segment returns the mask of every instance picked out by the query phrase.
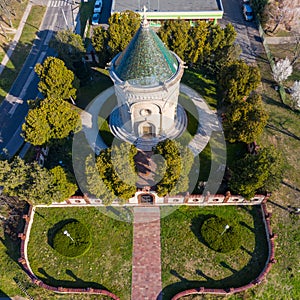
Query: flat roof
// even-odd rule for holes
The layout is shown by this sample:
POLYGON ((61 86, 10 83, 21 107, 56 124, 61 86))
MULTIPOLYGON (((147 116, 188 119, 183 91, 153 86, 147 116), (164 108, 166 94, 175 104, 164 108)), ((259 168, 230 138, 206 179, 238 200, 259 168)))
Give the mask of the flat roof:
POLYGON ((208 11, 206 12, 213 11, 211 12, 219 11, 223 11, 221 0, 185 0, 187 1, 181 0, 113 0, 112 7, 112 12, 119 12, 127 10, 138 11, 142 11, 144 6, 146 6, 148 12, 199 12, 208 11))

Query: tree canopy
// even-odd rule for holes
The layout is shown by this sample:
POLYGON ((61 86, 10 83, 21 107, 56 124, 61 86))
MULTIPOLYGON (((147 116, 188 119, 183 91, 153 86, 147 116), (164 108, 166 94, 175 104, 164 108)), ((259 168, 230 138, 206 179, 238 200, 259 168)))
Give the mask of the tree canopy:
POLYGON ((102 64, 104 65, 112 59, 115 55, 124 50, 138 29, 140 25, 141 20, 139 14, 132 11, 123 11, 125 12, 115 13, 109 18, 109 26, 107 30, 105 30, 100 26, 96 28, 93 33, 92 40, 92 44, 96 51, 102 64))
POLYGON ((67 137, 71 132, 75 132, 81 128, 81 123, 78 111, 69 103, 60 99, 45 99, 40 102, 38 106, 30 109, 25 119, 25 122, 22 126, 23 135, 26 141, 34 145, 42 145, 54 139, 61 139, 67 137))
POLYGON ((49 46, 53 48, 58 54, 58 58, 64 61, 67 67, 72 70, 74 67, 73 63, 81 60, 85 51, 85 50, 82 38, 79 34, 73 33, 73 31, 69 29, 58 31, 56 35, 50 40, 49 46))
POLYGON ((228 141, 232 143, 235 142, 239 142, 250 143, 256 140, 261 134, 267 123, 268 117, 268 113, 264 110, 261 95, 254 93, 245 100, 243 101, 237 101, 228 106, 225 119, 223 123, 223 127, 225 132, 225 136, 228 141))
POLYGON ((35 71, 39 77, 40 80, 38 84, 38 88, 45 98, 68 100, 76 98, 76 89, 74 86, 74 81, 75 77, 73 72, 66 67, 64 62, 58 58, 52 57, 47 57, 43 64, 38 63, 35 67, 35 71))
POLYGON ((45 168, 40 167, 37 162, 27 163, 19 157, 15 157, 12 161, 4 160, 0 160, 0 186, 3 186, 3 194, 10 196, 16 196, 20 199, 28 202, 33 205, 42 204, 50 204, 54 201, 59 202, 63 201, 73 195, 77 189, 77 186, 69 178, 69 177, 60 166, 54 168, 49 171, 45 168))
POLYGON ((163 175, 162 179, 157 183, 156 188, 157 192, 159 196, 174 195, 187 192, 189 187, 189 173, 191 169, 194 159, 193 153, 190 150, 190 149, 179 144, 178 142, 167 139, 167 140, 161 142, 156 146, 155 153, 160 155, 164 157, 165 161, 158 164, 156 170, 156 174, 163 175))
POLYGON ((219 83, 220 88, 226 103, 231 103, 242 100, 244 97, 248 97, 251 92, 256 89, 259 84, 261 80, 260 71, 257 67, 248 66, 243 60, 238 60, 230 65, 222 69, 220 76, 219 83))
POLYGON ((277 188, 282 179, 283 173, 283 158, 281 153, 276 150, 274 146, 270 146, 259 150, 257 155, 246 154, 245 157, 237 161, 234 165, 232 171, 233 173, 229 183, 229 189, 235 193, 240 194, 249 199, 253 197, 258 190, 271 192, 277 188))
POLYGON ((137 152, 137 149, 133 146, 127 143, 122 143, 119 145, 115 145, 100 152, 99 156, 96 159, 94 164, 91 156, 87 157, 86 162, 87 187, 93 195, 102 199, 105 204, 110 204, 115 198, 126 200, 132 197, 136 191, 136 187, 137 175, 135 171, 135 164, 133 159, 137 152))

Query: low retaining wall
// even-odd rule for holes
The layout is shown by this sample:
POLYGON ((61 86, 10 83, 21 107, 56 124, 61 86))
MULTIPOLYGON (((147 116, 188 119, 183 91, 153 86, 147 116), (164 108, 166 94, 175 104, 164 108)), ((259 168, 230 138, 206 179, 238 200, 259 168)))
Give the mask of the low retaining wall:
POLYGON ((267 261, 263 270, 258 277, 253 280, 249 283, 243 286, 234 288, 221 289, 217 289, 202 287, 186 290, 179 293, 174 296, 171 300, 178 300, 185 296, 196 294, 205 294, 224 295, 228 295, 244 291, 257 285, 261 283, 266 276, 269 271, 270 271, 272 264, 276 263, 275 256, 275 251, 274 240, 277 236, 273 234, 271 229, 270 222, 271 213, 267 212, 266 204, 262 202, 261 207, 262 215, 265 226, 266 234, 269 248, 269 252, 267 261))
POLYGON ((23 233, 19 233, 19 238, 21 239, 20 256, 18 261, 22 266, 25 271, 28 275, 33 283, 41 287, 54 292, 59 293, 76 293, 95 294, 99 294, 108 296, 115 300, 121 299, 114 294, 106 290, 91 288, 90 287, 86 288, 77 288, 55 287, 46 284, 36 277, 31 268, 28 261, 27 252, 27 246, 29 238, 29 235, 32 223, 33 222, 34 210, 32 206, 30 206, 28 214, 23 216, 26 223, 24 228, 23 233))
MULTIPOLYGON (((153 205, 192 205, 190 206, 198 205, 202 206, 209 205, 257 205, 263 203, 265 203, 270 196, 270 194, 264 195, 255 195, 252 199, 248 200, 243 197, 239 195, 231 195, 229 192, 225 195, 221 194, 209 195, 211 194, 205 195, 200 194, 198 195, 193 194, 189 195, 183 195, 160 197, 153 191, 149 190, 145 191, 140 191, 136 192, 134 197, 130 198, 125 205, 134 205, 141 205, 138 199, 140 194, 144 194, 146 193, 152 195, 154 200, 153 205)), ((97 198, 90 198, 87 196, 73 196, 65 201, 58 203, 53 203, 52 206, 64 206, 68 205, 81 206, 83 205, 104 206, 103 201, 97 198)), ((119 202, 117 198, 109 205, 113 206, 117 206, 124 205, 124 201, 119 202)))

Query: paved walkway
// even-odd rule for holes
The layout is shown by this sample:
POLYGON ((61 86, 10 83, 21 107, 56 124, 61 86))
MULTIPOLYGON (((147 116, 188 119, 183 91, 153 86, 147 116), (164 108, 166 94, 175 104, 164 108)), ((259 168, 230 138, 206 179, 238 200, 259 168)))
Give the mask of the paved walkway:
POLYGON ((134 210, 133 239, 133 250, 132 273, 132 285, 131 300, 155 300, 161 299, 160 294, 162 289, 161 276, 161 255, 160 232, 160 209, 157 207, 135 207, 134 210))
POLYGON ((2 61, 0 65, 0 75, 1 75, 12 54, 15 49, 17 45, 21 35, 27 19, 31 10, 32 6, 32 5, 31 1, 29 1, 22 18, 17 29, 13 39, 11 43, 10 44, 9 48, 2 61))

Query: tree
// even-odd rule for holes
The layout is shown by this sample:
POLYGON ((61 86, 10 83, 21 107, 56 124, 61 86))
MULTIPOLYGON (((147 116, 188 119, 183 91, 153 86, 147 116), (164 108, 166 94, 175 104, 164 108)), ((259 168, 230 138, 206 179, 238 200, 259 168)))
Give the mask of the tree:
POLYGON ((206 40, 209 33, 209 23, 208 23, 204 21, 197 21, 195 25, 195 26, 190 28, 190 32, 188 36, 190 37, 189 41, 189 45, 188 45, 190 50, 188 54, 187 54, 189 61, 193 64, 199 63, 203 61, 203 54, 206 40))
POLYGON ((136 191, 136 187, 135 185, 137 178, 135 171, 135 164, 133 158, 137 154, 137 149, 129 143, 123 143, 119 145, 115 145, 111 148, 108 148, 100 152, 99 156, 96 159, 96 170, 90 155, 86 160, 86 164, 87 186, 90 192, 103 200, 106 204, 110 204, 115 198, 126 200, 132 197, 136 191))
POLYGON ((273 76, 275 81, 280 84, 284 81, 292 74, 293 70, 293 68, 289 59, 286 57, 284 60, 282 59, 277 62, 273 67, 273 76))
POLYGON ((130 11, 123 11, 125 12, 115 13, 109 18, 109 26, 107 30, 105 30, 99 27, 95 29, 92 39, 92 44, 96 51, 102 64, 104 65, 112 59, 116 55, 124 50, 138 29, 140 25, 140 14, 130 11))
POLYGON ((273 33, 278 29, 282 27, 287 30, 291 30, 293 27, 298 25, 300 14, 298 7, 300 3, 294 0, 272 0, 267 2, 262 11, 261 15, 263 22, 263 26, 264 30, 273 33))
POLYGON ((270 192, 278 188, 283 176, 283 159, 281 153, 276 150, 274 146, 269 146, 268 148, 264 148, 259 151, 257 155, 246 154, 246 156, 235 163, 232 172, 232 176, 229 183, 229 187, 232 192, 240 194, 248 199, 254 196, 258 189, 265 191, 270 192))
MULTIPOLYGON (((165 160, 160 162, 157 166, 155 174, 163 175, 162 179, 157 183, 156 188, 157 192, 159 196, 164 196, 168 194, 173 195, 180 193, 184 193, 188 191, 189 184, 189 180, 188 175, 191 169, 192 165, 194 159, 193 154, 189 149, 181 145, 177 142, 168 139, 161 142, 156 146, 155 153, 163 156, 165 160)), ((157 182, 158 178, 155 178, 157 182)))
POLYGON ((0 0, 0 15, 2 19, 3 19, 7 18, 9 22, 9 26, 12 27, 13 27, 12 21, 12 17, 14 14, 14 5, 15 5, 14 1, 10 0, 0 0))
POLYGON ((293 103, 293 105, 295 108, 300 109, 300 81, 295 81, 291 89, 291 95, 293 103))
POLYGON ((34 108, 29 110, 28 114, 25 119, 25 122, 22 126, 23 135, 25 140, 33 145, 42 145, 48 142, 53 139, 61 139, 66 137, 72 132, 78 131, 81 127, 81 123, 79 114, 77 110, 69 103, 60 99, 55 100, 53 99, 45 99, 39 103, 40 105, 34 108))
POLYGON ((191 39, 189 35, 191 26, 189 22, 184 20, 166 20, 162 25, 158 33, 162 41, 166 44, 169 49, 177 54, 181 59, 186 61, 187 55, 187 51, 189 48, 191 39))
POLYGON ((112 57, 119 53, 123 51, 129 43, 133 36, 137 31, 140 26, 140 22, 141 22, 139 14, 132 11, 127 11, 122 12, 118 13, 114 13, 109 19, 108 38, 108 50, 112 57))
POLYGON ((227 103, 231 103, 242 100, 244 98, 249 96, 250 92, 256 89, 259 84, 261 80, 260 73, 258 67, 249 66, 241 60, 237 60, 232 64, 222 69, 220 73, 219 80, 219 87, 223 95, 223 101, 227 103))
POLYGON ((264 110, 262 100, 260 95, 253 93, 244 101, 235 101, 228 107, 223 124, 226 139, 231 143, 235 142, 239 142, 250 143, 256 140, 261 134, 267 123, 268 115, 266 111, 264 110))
POLYGON ((57 166, 49 170, 52 178, 52 192, 51 190, 52 196, 52 202, 61 202, 73 195, 74 195, 77 189, 77 185, 73 182, 73 178, 67 173, 64 170, 61 166, 57 166))
POLYGON ((67 175, 61 167, 57 167, 49 171, 45 168, 40 167, 37 162, 27 163, 19 157, 15 157, 11 162, 4 160, 0 161, 0 186, 3 186, 3 194, 11 197, 15 196, 22 200, 26 201, 33 205, 40 204, 50 204, 54 201, 62 201, 70 197, 77 190, 76 185, 70 181, 67 175))
POLYGON ((74 63, 82 60, 85 50, 82 38, 79 34, 74 33, 69 29, 66 30, 58 31, 52 40, 50 40, 49 46, 53 48, 58 54, 58 57, 65 62, 66 66, 70 69, 74 70, 74 63))
POLYGON ((85 171, 86 175, 87 187, 88 191, 93 195, 102 200, 105 205, 109 205, 113 200, 117 198, 114 194, 112 190, 107 187, 103 180, 98 168, 96 167, 95 163, 93 163, 92 157, 91 155, 87 157, 86 162, 86 167, 85 171))
POLYGON ((54 99, 67 100, 71 100, 76 98, 76 88, 73 86, 75 77, 72 71, 67 69, 63 61, 57 58, 53 57, 47 57, 43 64, 38 63, 35 67, 35 71, 39 77, 40 81, 38 84, 39 91, 43 94, 45 98, 54 99))

